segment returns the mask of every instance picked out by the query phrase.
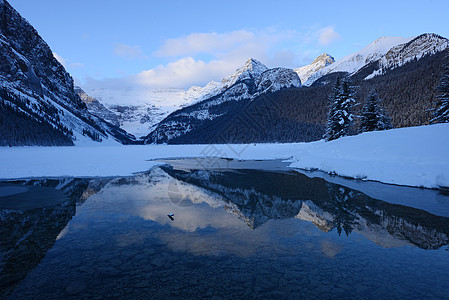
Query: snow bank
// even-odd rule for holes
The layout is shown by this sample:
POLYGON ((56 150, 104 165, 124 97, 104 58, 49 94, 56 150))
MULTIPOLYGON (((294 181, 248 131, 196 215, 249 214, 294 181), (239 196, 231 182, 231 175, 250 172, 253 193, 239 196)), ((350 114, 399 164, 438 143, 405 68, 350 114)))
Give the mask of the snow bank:
POLYGON ((342 138, 334 141, 328 142, 321 141, 310 143, 298 148, 298 152, 294 154, 295 160, 290 166, 303 169, 315 169, 343 176, 380 181, 386 183, 434 188, 440 185, 449 186, 449 124, 439 124, 435 125, 396 129, 384 131, 365 133, 355 136, 342 138))
POLYGON ((213 145, 166 145, 71 147, 0 147, 0 179, 71 176, 76 177, 107 176, 128 176, 134 173, 148 170, 160 162, 148 161, 160 158, 200 157, 220 157, 240 159, 290 159, 292 168, 309 169, 316 169, 345 176, 402 185, 419 186, 433 188, 439 185, 449 186, 449 124, 439 124, 435 125, 397 129, 386 131, 365 133, 328 142, 320 141, 309 143, 283 144, 213 145))

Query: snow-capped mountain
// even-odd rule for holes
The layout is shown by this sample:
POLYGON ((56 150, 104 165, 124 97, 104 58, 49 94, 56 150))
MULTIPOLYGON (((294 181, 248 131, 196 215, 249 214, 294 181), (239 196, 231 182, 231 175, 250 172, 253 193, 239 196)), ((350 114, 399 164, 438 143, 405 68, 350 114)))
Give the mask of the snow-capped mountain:
POLYGON ((401 44, 390 49, 385 55, 380 58, 378 69, 365 78, 369 79, 377 75, 385 73, 388 69, 392 69, 403 65, 413 60, 418 60, 427 55, 431 55, 449 48, 449 40, 436 34, 423 34, 405 43, 401 44))
POLYGON ((266 66, 256 59, 250 58, 246 62, 242 67, 238 69, 232 74, 226 77, 222 80, 223 90, 229 88, 235 84, 239 81, 249 80, 260 77, 262 73, 268 70, 266 66))
MULTIPOLYGON (((377 64, 374 68, 375 70, 364 79, 369 79, 405 64, 413 60, 418 60, 427 55, 431 55, 443 51, 449 47, 449 40, 436 34, 423 34, 419 36, 407 38, 399 37, 381 37, 361 50, 355 53, 345 57, 333 63, 321 68, 317 71, 308 75, 307 80, 302 80, 304 86, 311 86, 315 81, 324 76, 332 73, 343 72, 353 75, 365 67, 373 63, 377 64)), ((310 65, 295 69, 300 76, 306 77, 305 72, 311 69, 315 62, 310 65)))
POLYGON ((352 75, 363 67, 381 58, 392 48, 398 45, 406 43, 414 38, 392 37, 381 37, 376 40, 361 50, 345 57, 323 68, 309 76, 307 81, 302 84, 308 86, 321 77, 330 73, 341 72, 346 72, 352 75))
POLYGON ((0 145, 73 145, 73 143, 112 140, 113 144, 117 141, 125 143, 132 141, 132 137, 113 125, 96 116, 89 113, 85 104, 75 92, 72 78, 54 56, 48 44, 41 38, 36 30, 6 1, 0 1, 0 113, 7 121, 2 123, 0 145))
POLYGON ((301 82, 296 72, 291 69, 281 68, 269 69, 256 59, 250 58, 242 67, 238 69, 232 74, 224 78, 221 84, 210 83, 203 89, 198 89, 201 101, 196 100, 192 104, 174 112, 157 125, 154 131, 147 136, 144 143, 159 143, 166 142, 190 132, 219 117, 225 115, 229 112, 229 108, 226 108, 226 104, 232 101, 251 100, 263 94, 275 92, 282 89, 302 86, 301 82))
MULTIPOLYGON (((99 86, 97 87, 87 86, 83 88, 90 97, 96 100, 100 103, 108 110, 116 115, 120 128, 137 137, 137 138, 148 135, 156 126, 161 121, 171 113, 183 107, 202 100, 208 97, 220 83, 212 81, 204 87, 193 86, 187 90, 175 88, 160 89, 144 88, 136 88, 114 89, 99 86)), ((96 110, 90 111, 95 114, 96 110)))
MULTIPOLYGON (((321 93, 307 92, 307 88, 290 93, 285 93, 276 100, 271 96, 271 103, 276 103, 271 111, 268 104, 263 110, 248 108, 248 103, 261 95, 292 87, 302 86, 299 77, 307 78, 305 85, 309 85, 319 79, 319 84, 325 84, 327 76, 337 72, 343 72, 351 76, 356 81, 370 78, 379 74, 389 74, 388 71, 421 58, 430 56, 431 62, 442 59, 431 55, 447 49, 447 39, 431 34, 425 34, 415 38, 382 37, 378 39, 363 49, 336 62, 327 54, 320 55, 312 64, 295 70, 281 68, 269 69, 257 60, 251 58, 239 69, 219 82, 212 81, 204 87, 192 87, 187 91, 178 91, 184 105, 178 105, 176 111, 172 105, 172 110, 158 110, 158 118, 150 117, 155 115, 142 109, 131 108, 127 120, 134 120, 136 127, 151 125, 152 133, 145 138, 147 143, 159 142, 178 143, 206 143, 211 141, 223 143, 230 142, 251 142, 251 138, 246 138, 238 132, 239 128, 246 128, 245 136, 256 136, 265 142, 270 141, 275 136, 281 136, 289 141, 310 141, 321 137, 320 128, 321 120, 316 118, 316 110, 320 103, 314 105, 302 104, 295 115, 303 119, 297 120, 285 111, 281 113, 277 112, 281 103, 289 112, 296 101, 284 100, 283 98, 302 99, 309 104, 311 100, 320 98, 321 93), (250 132, 266 130, 266 133, 256 134, 250 132), (281 126, 284 131, 289 130, 289 133, 280 134, 281 126), (253 128, 254 123, 266 125, 253 128), (145 119, 154 121, 150 123, 140 122, 145 119), (315 116, 313 121, 306 116, 315 116), (133 118, 133 114, 141 115, 137 118, 133 118), (279 128, 274 128, 271 124, 275 124, 279 128)), ((395 126, 410 126, 414 121, 396 112, 392 116, 397 120, 395 126)), ((429 85, 422 97, 428 99, 433 88, 429 85)), ((254 101, 252 106, 260 105, 259 101, 254 101)), ((129 131, 132 126, 121 125, 129 131)), ((160 94, 163 100, 169 94, 160 94)), ((140 131, 143 135, 148 127, 140 131)), ((417 64, 416 68, 424 68, 417 64)), ((327 96, 322 96, 324 102, 327 96)))
POLYGON ((327 66, 330 65, 335 62, 335 59, 331 56, 326 53, 324 53, 320 55, 310 64, 293 70, 298 74, 302 83, 305 83, 311 75, 317 72, 327 66))

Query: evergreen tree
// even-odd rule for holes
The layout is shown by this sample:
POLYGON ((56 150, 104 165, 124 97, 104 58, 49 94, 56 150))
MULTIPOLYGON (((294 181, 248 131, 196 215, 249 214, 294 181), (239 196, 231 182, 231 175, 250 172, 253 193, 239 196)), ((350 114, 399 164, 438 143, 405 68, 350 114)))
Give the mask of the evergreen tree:
MULTIPOLYGON (((439 101, 435 112, 434 117, 431 121, 435 123, 449 123, 449 62, 447 62, 443 68, 443 72, 438 85, 436 88, 437 90, 437 95, 436 97, 439 101)), ((449 61, 449 55, 447 59, 449 61)))
POLYGON ((391 121, 387 114, 386 114, 381 106, 381 100, 373 89, 369 94, 364 106, 362 110, 361 120, 360 127, 360 132, 374 131, 379 130, 386 130, 392 128, 391 121))
POLYGON ((330 103, 328 118, 326 126, 326 131, 324 135, 325 140, 328 141, 336 139, 345 136, 349 135, 349 130, 353 120, 353 107, 355 104, 355 93, 353 88, 350 83, 349 78, 340 79, 338 78, 333 88, 333 92, 329 99, 330 103))

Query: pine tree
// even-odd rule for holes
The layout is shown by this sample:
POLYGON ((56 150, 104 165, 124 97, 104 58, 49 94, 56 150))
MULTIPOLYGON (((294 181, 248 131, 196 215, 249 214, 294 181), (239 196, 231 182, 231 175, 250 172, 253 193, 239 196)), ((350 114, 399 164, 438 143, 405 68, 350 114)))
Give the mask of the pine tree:
POLYGON ((328 141, 336 139, 348 135, 354 116, 352 111, 356 101, 354 97, 355 93, 353 88, 350 84, 349 78, 340 79, 338 78, 333 88, 333 92, 329 99, 330 100, 330 104, 326 129, 324 136, 325 140, 328 141))
POLYGON ((360 127, 360 132, 374 131, 379 130, 384 130, 391 129, 392 127, 390 119, 381 106, 381 100, 375 90, 372 90, 369 94, 364 106, 362 110, 361 120, 360 127))
MULTIPOLYGON (((449 123, 449 62, 444 65, 443 72, 438 85, 436 89, 437 89, 437 96, 436 96, 439 101, 435 112, 434 117, 430 122, 439 123, 449 123)), ((448 58, 449 61, 449 55, 448 58)))

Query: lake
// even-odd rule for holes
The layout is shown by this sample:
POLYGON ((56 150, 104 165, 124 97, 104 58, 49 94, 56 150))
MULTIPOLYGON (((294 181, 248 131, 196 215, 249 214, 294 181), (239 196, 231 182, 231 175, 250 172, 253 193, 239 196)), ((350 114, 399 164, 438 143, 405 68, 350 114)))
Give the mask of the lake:
POLYGON ((45 178, 0 182, 0 299, 99 299, 106 298, 129 299, 188 298, 356 298, 360 299, 447 298, 449 289, 449 197, 436 191, 349 180, 314 172, 302 173, 291 170, 281 161, 240 161, 208 158, 167 161, 163 165, 132 177, 118 178, 45 178))

